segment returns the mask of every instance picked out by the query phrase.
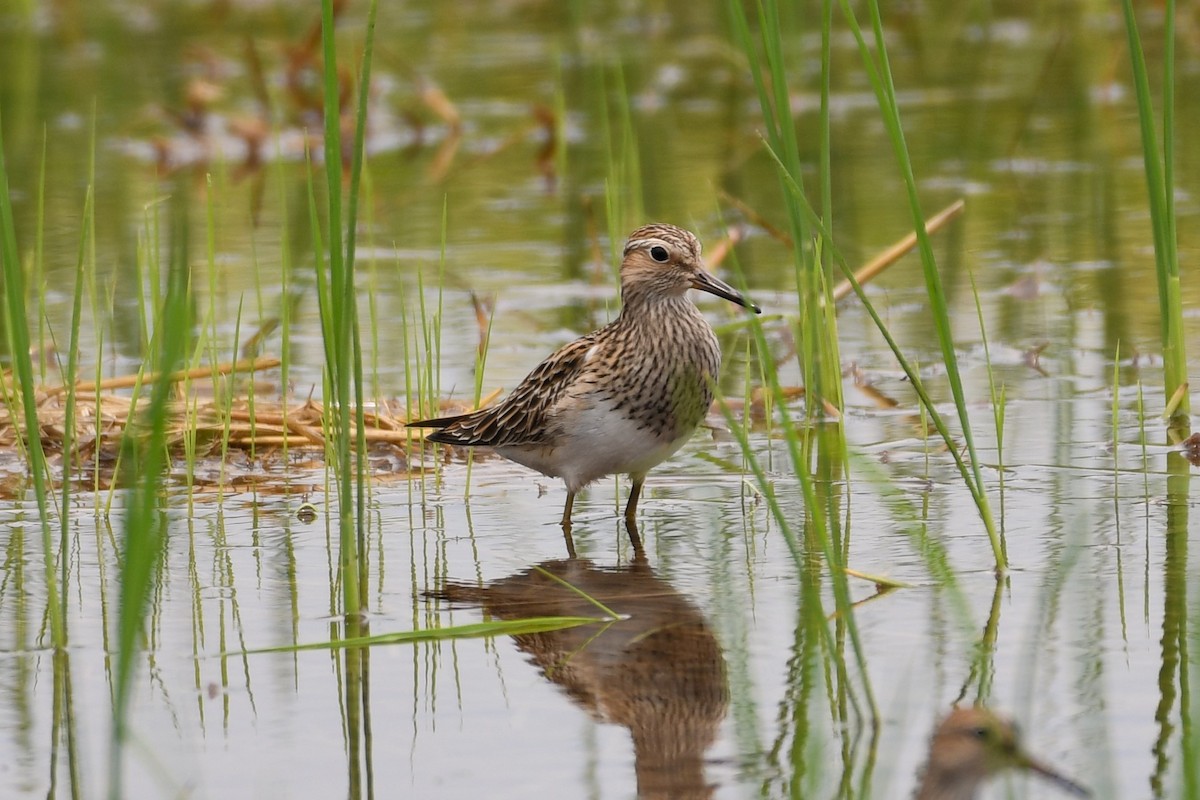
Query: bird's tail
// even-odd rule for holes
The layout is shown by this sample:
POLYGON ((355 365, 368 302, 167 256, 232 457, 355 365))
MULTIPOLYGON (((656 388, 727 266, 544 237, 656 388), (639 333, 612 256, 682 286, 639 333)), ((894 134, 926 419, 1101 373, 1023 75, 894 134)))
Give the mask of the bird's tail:
POLYGON ((471 415, 470 413, 444 417, 413 421, 406 423, 406 427, 422 428, 445 428, 465 419, 471 415))
POLYGON ((409 422, 405 427, 428 428, 440 429, 425 436, 426 441, 464 446, 479 444, 460 423, 469 423, 480 411, 470 413, 409 422))

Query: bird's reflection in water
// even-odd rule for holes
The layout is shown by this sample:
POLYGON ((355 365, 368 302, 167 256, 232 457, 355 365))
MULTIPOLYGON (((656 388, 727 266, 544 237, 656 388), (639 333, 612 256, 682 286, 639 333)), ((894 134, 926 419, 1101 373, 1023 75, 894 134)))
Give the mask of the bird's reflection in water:
POLYGON ((622 616, 614 622, 514 637, 519 648, 529 654, 545 675, 597 719, 629 728, 634 746, 638 795, 642 798, 710 798, 713 789, 705 780, 703 758, 728 707, 728 692, 723 654, 700 610, 665 581, 657 578, 642 556, 626 567, 603 568, 581 558, 548 561, 482 587, 449 583, 431 595, 454 602, 476 604, 501 620, 543 616, 596 616, 598 608, 579 593, 583 592, 622 616))

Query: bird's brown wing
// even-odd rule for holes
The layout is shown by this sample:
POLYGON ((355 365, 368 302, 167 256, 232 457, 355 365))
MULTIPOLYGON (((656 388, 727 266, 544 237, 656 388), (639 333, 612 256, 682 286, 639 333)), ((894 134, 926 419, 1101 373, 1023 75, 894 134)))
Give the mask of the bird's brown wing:
POLYGON ((461 415, 411 422, 408 427, 441 428, 437 432, 426 437, 430 441, 467 446, 516 446, 541 444, 553 435, 553 410, 571 386, 583 374, 589 351, 596 342, 598 331, 563 346, 540 364, 498 405, 461 415))

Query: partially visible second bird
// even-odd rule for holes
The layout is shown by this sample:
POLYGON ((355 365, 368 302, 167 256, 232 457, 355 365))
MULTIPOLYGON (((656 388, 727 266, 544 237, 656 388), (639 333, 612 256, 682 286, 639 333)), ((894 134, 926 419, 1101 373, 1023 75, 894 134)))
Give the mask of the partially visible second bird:
POLYGON ((668 224, 652 224, 635 230, 625 243, 620 271, 622 310, 613 322, 560 348, 534 369, 509 395, 496 405, 467 414, 410 422, 411 427, 438 428, 427 440, 462 446, 488 446, 507 459, 565 481, 567 494, 561 525, 569 531, 574 499, 583 487, 608 474, 629 474, 632 484, 624 518, 634 526, 638 500, 647 472, 677 451, 693 433, 710 407, 721 362, 720 346, 713 330, 686 293, 696 288, 760 313, 760 308, 704 269, 700 242, 693 233, 668 224))
POLYGON ((953 709, 939 724, 931 738, 929 756, 915 800, 974 800, 981 785, 987 778, 1008 769, 1025 770, 1039 774, 1076 797, 1090 797, 1090 792, 1023 750, 1016 725, 988 709, 979 706, 953 709))

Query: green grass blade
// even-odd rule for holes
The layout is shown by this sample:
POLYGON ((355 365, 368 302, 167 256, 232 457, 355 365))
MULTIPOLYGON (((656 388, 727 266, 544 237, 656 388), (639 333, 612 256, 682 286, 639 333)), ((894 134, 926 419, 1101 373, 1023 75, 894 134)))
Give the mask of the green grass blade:
POLYGON ((367 583, 366 534, 368 479, 367 454, 364 408, 365 400, 362 349, 354 280, 356 236, 360 189, 364 155, 364 145, 377 6, 377 0, 370 0, 365 41, 360 70, 359 89, 348 201, 346 249, 346 284, 343 289, 347 296, 352 342, 353 380, 355 447, 356 502, 355 527, 359 593, 365 593, 367 583))
MULTIPOLYGON (((906 356, 888 329, 885 322, 861 287, 840 249, 834 244, 831 233, 808 203, 799 185, 785 178, 785 188, 799 198, 803 210, 812 225, 821 230, 824 242, 835 262, 839 266, 859 301, 867 312, 912 385, 925 412, 942 438, 964 481, 981 511, 986 499, 963 458, 944 419, 938 411, 921 378, 919 370, 906 356)), ((768 153, 775 159, 775 154, 768 144, 768 153)), ((763 321, 756 319, 759 324, 763 321)))
POLYGON ((525 619, 482 622, 436 629, 405 631, 320 642, 246 650, 244 654, 283 653, 316 650, 336 650, 345 648, 451 640, 456 639, 522 635, 568 629, 585 625, 609 623, 610 619, 566 616, 562 617, 537 617, 525 619))
MULTIPOLYGON (((1147 67, 1132 1, 1123 0, 1122 5, 1133 74, 1151 219, 1159 297, 1159 313, 1163 353, 1164 391, 1169 399, 1188 381, 1179 266, 1177 254, 1176 219, 1174 197, 1174 75, 1175 0, 1167 0, 1164 21, 1163 145, 1160 152, 1147 67)), ((1173 417, 1178 422, 1185 422, 1190 409, 1190 401, 1185 391, 1173 417)))
POLYGON ((875 57, 867 42, 848 0, 838 0, 859 49, 861 58, 875 94, 901 176, 911 214, 930 305, 931 314, 941 351, 947 379, 956 407, 974 485, 972 492, 991 545, 997 569, 1006 569, 1007 563, 985 490, 954 344, 948 304, 925 223, 914 173, 897 104, 879 6, 875 0, 868 3, 871 18, 875 57))
MULTIPOLYGON (((124 469, 134 479, 126 495, 125 528, 120 575, 120 594, 116 645, 113 730, 110 752, 109 798, 122 799, 122 753, 128 736, 127 719, 133 685, 134 661, 143 629, 146 610, 165 545, 167 520, 160 493, 164 473, 169 464, 166 446, 166 426, 172 383, 161 379, 154 384, 140 425, 128 428, 122 442, 124 469)), ((167 289, 155 329, 156 371, 161 375, 169 374, 182 362, 191 329, 186 195, 187 185, 180 185, 172 203, 173 214, 167 289)))
POLYGON ((46 459, 41 440, 36 393, 30 347, 24 271, 19 259, 3 137, 3 120, 0 118, 0 268, 4 281, 4 297, 11 354, 17 380, 25 427, 26 449, 36 502, 39 512, 47 597, 48 617, 52 642, 55 648, 64 648, 66 644, 66 631, 59 600, 59 593, 55 575, 55 562, 50 525, 49 491, 46 459))

